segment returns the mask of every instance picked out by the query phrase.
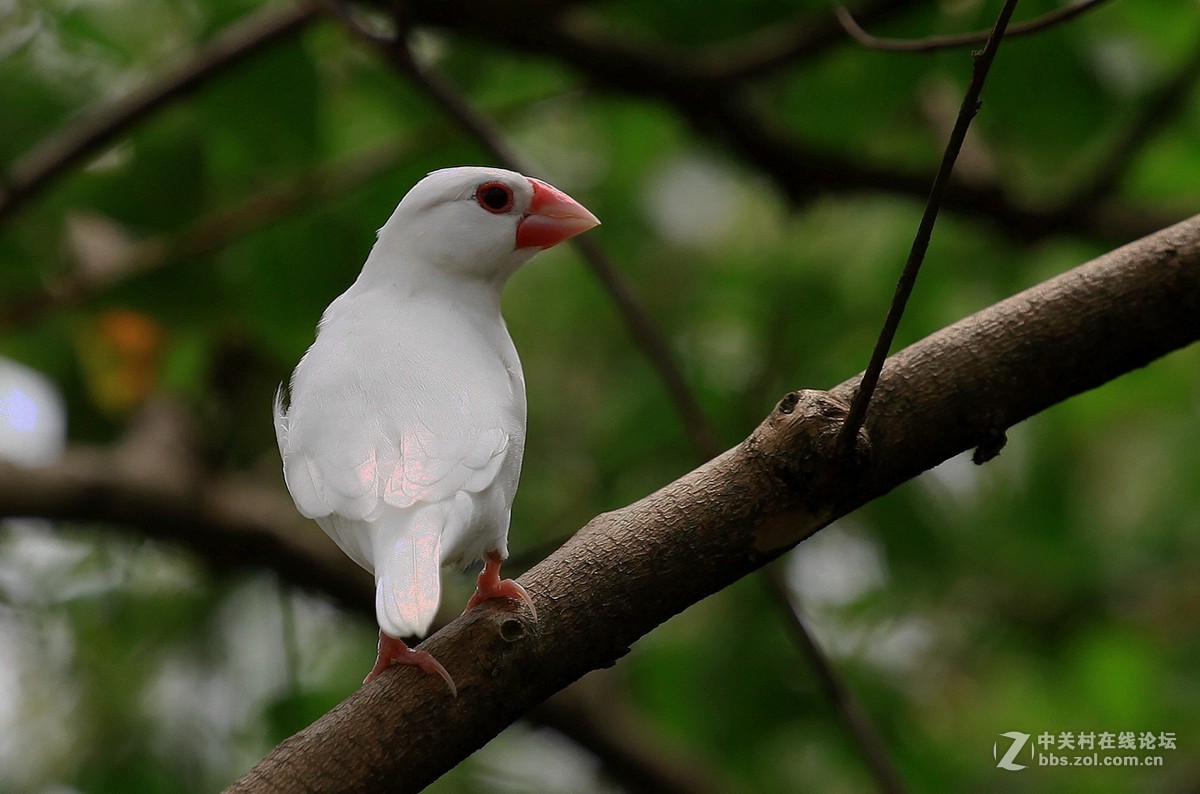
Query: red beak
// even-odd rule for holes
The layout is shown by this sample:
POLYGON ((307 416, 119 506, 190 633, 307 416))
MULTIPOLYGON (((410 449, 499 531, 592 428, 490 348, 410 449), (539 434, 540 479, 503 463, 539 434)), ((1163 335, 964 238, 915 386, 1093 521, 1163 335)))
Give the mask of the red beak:
POLYGON ((518 222, 516 234, 516 248, 532 248, 546 249, 598 225, 600 221, 589 211, 569 196, 551 185, 536 179, 529 178, 533 191, 533 197, 526 215, 518 222))

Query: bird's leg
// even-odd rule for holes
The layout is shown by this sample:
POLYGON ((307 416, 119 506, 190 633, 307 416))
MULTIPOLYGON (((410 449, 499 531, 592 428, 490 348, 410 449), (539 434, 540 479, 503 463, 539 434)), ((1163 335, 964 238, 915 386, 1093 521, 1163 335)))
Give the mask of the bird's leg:
POLYGON ((364 684, 368 683, 393 664, 402 664, 416 666, 426 673, 439 675, 446 683, 453 696, 457 696, 456 686, 446 669, 427 651, 410 649, 402 640, 390 636, 381 631, 379 636, 378 655, 376 663, 372 670, 364 680, 364 684))
POLYGON ((468 601, 466 609, 468 610, 488 600, 499 598, 505 598, 522 602, 532 610, 535 621, 537 617, 537 611, 530 596, 524 588, 512 579, 500 579, 499 573, 502 559, 498 551, 487 552, 485 565, 478 578, 476 591, 468 601))

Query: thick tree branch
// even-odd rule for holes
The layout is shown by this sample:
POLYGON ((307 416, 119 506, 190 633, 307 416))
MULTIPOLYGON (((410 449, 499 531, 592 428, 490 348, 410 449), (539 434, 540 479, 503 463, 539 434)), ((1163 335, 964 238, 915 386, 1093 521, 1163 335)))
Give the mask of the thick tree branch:
POLYGON ((536 624, 527 612, 498 604, 469 612, 423 643, 456 676, 460 697, 451 700, 440 683, 410 668, 393 668, 275 750, 229 790, 237 792, 283 791, 418 790, 460 761, 528 709, 592 669, 614 664, 635 640, 672 615, 771 560, 828 523, 964 449, 982 445, 995 450, 1007 427, 1200 338, 1200 216, 1117 250, 971 316, 896 354, 879 384, 860 466, 840 466, 833 445, 857 377, 827 393, 792 393, 737 447, 631 506, 595 517, 558 551, 521 578, 539 609, 536 624))
POLYGON ((115 140, 121 133, 169 103, 195 90, 209 80, 269 45, 298 31, 319 15, 319 5, 311 0, 292 6, 269 6, 223 31, 188 59, 149 84, 112 103, 90 111, 75 125, 66 127, 42 141, 32 150, 12 164, 0 182, 0 223, 56 179, 115 140))

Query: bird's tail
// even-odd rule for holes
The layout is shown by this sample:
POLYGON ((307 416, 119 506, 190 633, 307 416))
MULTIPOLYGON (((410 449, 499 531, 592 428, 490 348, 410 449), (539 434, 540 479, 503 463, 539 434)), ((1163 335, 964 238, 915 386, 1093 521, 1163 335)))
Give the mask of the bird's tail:
POLYGON ((388 635, 398 638, 414 636, 423 637, 428 631, 439 605, 442 525, 434 505, 418 507, 403 526, 395 528, 381 526, 374 538, 374 567, 376 579, 376 609, 379 626, 388 635))

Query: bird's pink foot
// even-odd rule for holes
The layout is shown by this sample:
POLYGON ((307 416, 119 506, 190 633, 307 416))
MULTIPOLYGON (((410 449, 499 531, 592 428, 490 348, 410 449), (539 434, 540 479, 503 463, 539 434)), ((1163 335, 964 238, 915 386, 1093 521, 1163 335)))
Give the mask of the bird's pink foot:
POLYGON ((512 579, 501 579, 499 573, 502 560, 498 552, 493 551, 486 555, 485 566, 478 578, 476 591, 468 601, 466 611, 488 600, 502 598, 519 601, 527 605, 537 620, 537 611, 530 596, 524 588, 512 579))
POLYGON ((438 675, 444 680, 453 696, 457 696, 456 686, 446 669, 428 652, 409 648, 402 640, 388 636, 381 631, 379 643, 377 660, 372 670, 364 680, 364 684, 368 683, 393 664, 402 664, 416 666, 428 674, 438 675))

